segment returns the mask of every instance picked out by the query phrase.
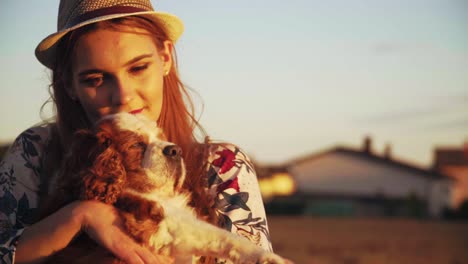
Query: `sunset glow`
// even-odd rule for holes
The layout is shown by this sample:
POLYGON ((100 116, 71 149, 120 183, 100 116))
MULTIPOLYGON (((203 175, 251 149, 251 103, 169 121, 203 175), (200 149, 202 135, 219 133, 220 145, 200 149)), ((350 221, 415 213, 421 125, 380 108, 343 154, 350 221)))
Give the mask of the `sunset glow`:
POLYGON ((264 179, 259 179, 259 183, 262 195, 265 199, 269 199, 275 196, 282 196, 291 195, 296 189, 295 181, 290 174, 282 172, 284 173, 274 173, 271 177, 264 179))

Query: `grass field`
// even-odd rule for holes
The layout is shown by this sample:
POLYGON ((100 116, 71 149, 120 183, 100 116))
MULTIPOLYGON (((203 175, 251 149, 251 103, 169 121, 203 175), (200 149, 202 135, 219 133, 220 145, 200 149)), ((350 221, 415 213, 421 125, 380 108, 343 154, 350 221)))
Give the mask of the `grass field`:
POLYGON ((359 219, 345 218, 341 219, 300 217, 289 217, 269 216, 270 232, 275 252, 292 260, 297 264, 468 264, 468 222, 447 222, 401 219, 359 219))

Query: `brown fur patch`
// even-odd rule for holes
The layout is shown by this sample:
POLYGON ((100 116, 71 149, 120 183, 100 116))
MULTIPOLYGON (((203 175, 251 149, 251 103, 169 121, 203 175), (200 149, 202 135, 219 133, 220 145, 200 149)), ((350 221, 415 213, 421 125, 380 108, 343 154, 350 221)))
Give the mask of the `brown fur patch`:
POLYGON ((164 219, 164 211, 162 207, 154 201, 150 201, 135 195, 127 194, 123 194, 118 200, 115 207, 119 208, 124 219, 125 227, 137 242, 147 245, 151 234, 157 232, 159 223, 164 219))

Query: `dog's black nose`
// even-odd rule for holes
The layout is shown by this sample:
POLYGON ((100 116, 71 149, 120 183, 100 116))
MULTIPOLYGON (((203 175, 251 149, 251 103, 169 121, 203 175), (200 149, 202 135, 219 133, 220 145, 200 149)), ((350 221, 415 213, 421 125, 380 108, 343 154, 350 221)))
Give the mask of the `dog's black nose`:
POLYGON ((170 145, 163 148, 163 154, 168 157, 175 158, 180 157, 182 154, 182 150, 179 146, 175 145, 170 145))

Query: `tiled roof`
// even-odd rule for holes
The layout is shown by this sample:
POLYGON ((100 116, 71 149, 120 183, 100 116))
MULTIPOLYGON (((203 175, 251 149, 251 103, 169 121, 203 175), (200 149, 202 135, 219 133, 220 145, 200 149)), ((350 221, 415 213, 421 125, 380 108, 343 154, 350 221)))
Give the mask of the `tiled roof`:
POLYGON ((434 163, 434 168, 436 169, 440 169, 445 166, 468 166, 468 150, 460 148, 436 148, 435 152, 434 163))
POLYGON ((327 150, 314 154, 303 157, 290 161, 287 166, 291 166, 317 159, 326 155, 334 153, 339 153, 360 158, 371 162, 393 167, 400 169, 423 176, 428 178, 439 179, 451 179, 445 175, 434 169, 426 169, 410 163, 392 158, 388 158, 381 156, 376 155, 371 152, 367 152, 350 148, 344 147, 335 147, 335 148, 327 150))

